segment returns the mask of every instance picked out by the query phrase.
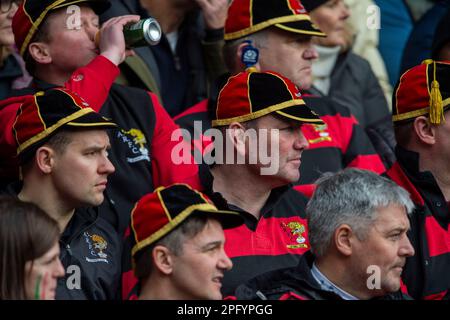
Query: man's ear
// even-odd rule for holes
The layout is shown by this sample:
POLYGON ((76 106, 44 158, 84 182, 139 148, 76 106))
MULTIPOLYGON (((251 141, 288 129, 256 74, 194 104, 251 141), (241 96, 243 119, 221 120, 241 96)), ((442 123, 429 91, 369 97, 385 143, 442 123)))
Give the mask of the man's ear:
POLYGON ((436 140, 435 131, 436 128, 432 125, 427 117, 423 116, 418 116, 420 117, 415 118, 413 123, 414 131, 421 142, 426 144, 431 145, 435 144, 436 140))
POLYGON ((174 263, 174 259, 173 255, 167 247, 160 245, 158 245, 153 248, 152 253, 152 257, 154 264, 155 268, 156 268, 162 273, 166 275, 170 275, 173 271, 174 263))
MULTIPOLYGON (((252 46, 252 45, 246 42, 242 42, 238 47, 236 52, 235 61, 236 62, 235 64, 236 66, 240 66, 240 70, 244 70, 246 69, 246 65, 242 62, 242 57, 244 50, 245 47, 252 46)), ((255 67, 258 72, 261 71, 261 66, 258 58, 258 62, 252 67, 255 67)))
POLYGON ((336 250, 345 256, 350 256, 352 253, 352 242, 355 238, 355 234, 353 233, 352 229, 349 225, 345 224, 342 224, 335 230, 334 235, 334 244, 336 248, 336 250))
POLYGON ((50 174, 52 171, 54 167, 55 162, 54 155, 55 154, 54 150, 46 146, 42 146, 36 150, 35 157, 36 166, 39 168, 42 173, 46 174, 50 174))
POLYGON ((52 60, 49 48, 47 44, 42 42, 34 42, 29 45, 28 50, 29 53, 32 59, 36 61, 37 63, 42 64, 49 64, 53 61, 52 60))
POLYGON ((246 149, 245 128, 241 123, 237 122, 232 122, 229 126, 226 131, 226 143, 230 142, 233 144, 234 148, 233 148, 238 155, 243 156, 245 157, 246 151, 246 149))

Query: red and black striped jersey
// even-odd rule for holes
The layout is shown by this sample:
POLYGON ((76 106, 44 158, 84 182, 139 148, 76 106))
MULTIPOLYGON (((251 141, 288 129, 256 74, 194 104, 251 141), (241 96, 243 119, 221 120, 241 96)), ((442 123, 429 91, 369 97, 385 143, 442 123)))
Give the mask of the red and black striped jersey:
POLYGON ((299 259, 309 248, 308 232, 305 211, 307 198, 290 187, 281 187, 273 190, 269 198, 263 208, 259 219, 247 212, 233 205, 228 205, 228 209, 240 212, 244 218, 245 224, 237 228, 225 230, 225 250, 233 263, 233 268, 225 273, 222 285, 222 291, 225 296, 233 294, 237 286, 263 273, 282 268, 292 267, 298 264, 299 259))
POLYGON ((450 209, 433 175, 429 171, 419 172, 419 154, 397 146, 396 153, 398 161, 388 170, 387 175, 394 181, 408 191, 416 207, 410 218, 411 226, 409 237, 415 250, 415 255, 407 259, 402 277, 409 294, 416 299, 437 300, 449 298, 450 278, 450 234, 449 230, 450 216, 450 209))

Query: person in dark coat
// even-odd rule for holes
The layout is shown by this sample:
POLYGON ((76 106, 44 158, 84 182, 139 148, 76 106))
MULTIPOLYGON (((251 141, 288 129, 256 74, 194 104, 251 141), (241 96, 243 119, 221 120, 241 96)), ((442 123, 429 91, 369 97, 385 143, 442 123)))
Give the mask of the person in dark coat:
POLYGON ((319 54, 319 59, 313 63, 314 93, 324 95, 349 108, 352 113, 369 136, 377 152, 385 158, 390 159, 389 167, 395 159, 394 151, 395 141, 390 111, 387 102, 380 85, 367 60, 353 53, 351 49, 343 50, 346 42, 345 23, 350 13, 342 0, 303 0, 302 2, 310 14, 312 21, 328 36, 324 38, 315 38, 314 41, 319 54))
POLYGON ((445 14, 439 22, 436 28, 432 42, 431 54, 431 58, 435 60, 450 60, 450 7, 445 14))

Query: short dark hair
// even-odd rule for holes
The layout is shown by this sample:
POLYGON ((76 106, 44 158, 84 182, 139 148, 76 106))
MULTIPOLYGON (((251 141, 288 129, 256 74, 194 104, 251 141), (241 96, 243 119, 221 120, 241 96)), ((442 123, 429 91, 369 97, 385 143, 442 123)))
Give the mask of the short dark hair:
POLYGON ((37 149, 43 146, 43 145, 47 145, 53 149, 59 154, 63 154, 66 150, 67 146, 72 142, 71 133, 77 129, 63 129, 57 132, 48 139, 30 148, 24 152, 20 154, 19 158, 19 162, 21 166, 24 173, 28 171, 28 168, 30 168, 35 157, 37 149))
POLYGON ((31 203, 21 201, 15 198, 9 197, 0 197, 0 300, 8 300, 27 299, 26 295, 25 286, 27 274, 25 268, 26 262, 35 260, 43 255, 47 252, 58 242, 60 235, 60 231, 57 222, 36 205, 31 203))
POLYGON ((50 138, 45 144, 49 145, 50 147, 60 154, 63 154, 66 150, 68 145, 71 143, 72 139, 71 134, 75 131, 73 130, 66 129, 60 131, 50 138))

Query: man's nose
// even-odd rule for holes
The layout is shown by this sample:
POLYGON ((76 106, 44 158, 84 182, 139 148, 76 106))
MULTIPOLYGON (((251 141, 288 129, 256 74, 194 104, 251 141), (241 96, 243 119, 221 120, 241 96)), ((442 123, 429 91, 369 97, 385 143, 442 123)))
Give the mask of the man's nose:
POLYGON ((111 174, 115 172, 115 168, 114 166, 107 156, 105 156, 104 161, 101 165, 99 169, 101 173, 111 174))
POLYGON ((297 149, 306 149, 309 147, 309 143, 305 136, 301 130, 301 128, 299 128, 298 131, 294 144, 294 148, 297 149))
POLYGON ((313 46, 311 42, 308 47, 304 52, 303 54, 303 58, 306 60, 312 60, 320 58, 318 53, 314 46, 313 46))
POLYGON ((414 247, 412 245, 409 239, 405 234, 403 239, 401 245, 399 249, 399 255, 403 257, 410 257, 414 255, 415 253, 414 247))
POLYGON ((221 256, 219 260, 218 267, 223 270, 229 270, 232 268, 233 264, 231 260, 222 248, 222 252, 221 256))

